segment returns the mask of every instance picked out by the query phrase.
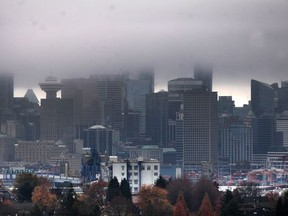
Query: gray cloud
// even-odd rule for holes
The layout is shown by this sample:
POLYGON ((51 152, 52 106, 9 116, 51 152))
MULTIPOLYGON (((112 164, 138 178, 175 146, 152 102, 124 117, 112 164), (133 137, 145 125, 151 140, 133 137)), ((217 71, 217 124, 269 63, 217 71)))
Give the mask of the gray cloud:
POLYGON ((35 86, 49 74, 53 74, 60 78, 70 76, 86 76, 91 73, 110 72, 117 72, 127 68, 145 65, 151 65, 155 68, 158 87, 164 86, 167 80, 180 76, 193 76, 193 65, 197 62, 207 62, 214 66, 214 89, 219 90, 219 94, 231 94, 248 99, 250 79, 253 78, 270 83, 288 79, 287 75, 288 61, 288 27, 286 23, 288 16, 288 1, 284 0, 211 0, 207 1, 169 0, 140 1, 128 0, 108 0, 104 1, 96 0, 24 0, 12 1, 0 0, 0 70, 14 72, 15 76, 16 88, 26 88, 35 86))

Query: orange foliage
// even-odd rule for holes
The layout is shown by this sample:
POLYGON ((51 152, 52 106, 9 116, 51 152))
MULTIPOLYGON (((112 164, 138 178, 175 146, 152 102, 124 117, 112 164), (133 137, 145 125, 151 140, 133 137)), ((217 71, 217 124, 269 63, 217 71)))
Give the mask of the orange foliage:
POLYGON ((173 216, 189 216, 189 212, 187 208, 186 202, 185 201, 184 196, 182 191, 180 191, 178 196, 177 201, 174 207, 174 211, 173 216))
POLYGON ((41 208, 46 209, 50 209, 55 207, 57 200, 57 196, 49 191, 49 187, 45 184, 44 185, 40 185, 35 187, 33 192, 32 195, 32 202, 36 204, 41 208))
POLYGON ((208 193, 206 193, 204 197, 198 212, 197 216, 214 216, 214 212, 213 209, 208 193))

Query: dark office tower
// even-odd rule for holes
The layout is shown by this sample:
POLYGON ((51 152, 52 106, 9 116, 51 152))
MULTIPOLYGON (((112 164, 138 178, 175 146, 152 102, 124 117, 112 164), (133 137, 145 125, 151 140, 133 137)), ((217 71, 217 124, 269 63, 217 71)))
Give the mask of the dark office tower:
POLYGON ((211 93, 212 89, 212 85, 213 71, 211 67, 202 65, 196 65, 194 68, 194 79, 197 80, 201 80, 203 82, 203 86, 205 86, 211 93))
POLYGON ((4 73, 0 73, 0 106, 1 110, 4 109, 9 109, 11 108, 14 95, 14 81, 13 76, 12 74, 4 73))
POLYGON ((112 130, 108 129, 107 129, 103 126, 99 125, 96 125, 84 130, 83 134, 84 134, 83 138, 84 142, 84 146, 87 147, 91 148, 96 149, 99 154, 105 154, 112 155, 112 130))
POLYGON ((137 112, 139 112, 139 134, 144 135, 146 132, 146 121, 145 98, 146 94, 150 94, 154 92, 154 75, 153 70, 151 71, 147 70, 149 71, 142 71, 138 73, 132 74, 132 77, 126 81, 127 100, 128 104, 128 109, 137 112))
POLYGON ((73 131, 73 101, 70 99, 61 99, 56 97, 56 93, 61 89, 61 83, 57 83, 57 79, 53 77, 48 77, 44 83, 39 84, 42 90, 46 92, 46 99, 41 99, 40 116, 40 138, 43 140, 53 140, 57 141, 59 140, 66 144, 69 150, 72 151, 73 131))
POLYGON ((281 88, 279 88, 277 92, 278 94, 278 113, 280 114, 284 112, 284 111, 288 111, 288 86, 287 82, 288 84, 287 80, 286 82, 281 82, 281 88))
POLYGON ((183 98, 183 159, 184 171, 189 169, 194 166, 200 165, 204 161, 210 164, 216 163, 218 154, 217 137, 217 92, 210 92, 206 90, 195 90, 190 92, 184 93, 183 98))
POLYGON ((274 113, 274 109, 275 105, 274 101, 275 97, 275 92, 272 86, 269 85, 252 79, 251 82, 251 108, 256 117, 259 117, 265 115, 273 115, 274 113))
MULTIPOLYGON (((260 118, 256 118, 252 119, 253 142, 253 156, 254 160, 257 158, 259 158, 258 160, 265 157, 269 149, 269 148, 274 146, 275 137, 276 125, 275 120, 273 117, 269 116, 264 116, 260 118)), ((253 161, 259 163, 264 163, 264 161, 257 161, 253 161)))
POLYGON ((146 135, 152 138, 156 143, 157 144, 161 146, 166 146, 167 144, 168 132, 168 93, 166 92, 157 92, 159 93, 155 93, 146 95, 146 135))
POLYGON ((127 105, 124 79, 122 75, 105 75, 94 75, 89 78, 67 79, 62 80, 63 89, 62 90, 62 99, 73 99, 74 121, 75 130, 77 134, 81 133, 82 130, 92 125, 103 125, 120 131, 122 136, 124 134, 125 122, 125 113, 127 105))
POLYGON ((218 105, 218 114, 231 114, 231 115, 233 114, 233 110, 235 106, 234 103, 233 99, 232 101, 232 96, 219 96, 218 105))

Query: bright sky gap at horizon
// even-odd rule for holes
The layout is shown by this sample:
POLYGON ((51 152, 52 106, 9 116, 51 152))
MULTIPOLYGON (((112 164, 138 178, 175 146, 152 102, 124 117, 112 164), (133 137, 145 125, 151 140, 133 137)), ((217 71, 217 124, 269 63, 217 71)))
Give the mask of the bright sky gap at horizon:
POLYGON ((150 1, 138 0, 109 0, 105 1, 97 0, 18 0, 12 1, 0 0, 0 72, 11 72, 15 74, 15 96, 23 96, 28 88, 33 89, 39 99, 46 97, 37 84, 50 75, 57 77, 59 82, 63 78, 75 77, 77 74, 86 77, 94 73, 117 73, 119 69, 123 69, 140 66, 152 66, 155 70, 155 90, 167 89, 167 80, 183 77, 193 77, 193 65, 198 62, 202 62, 213 65, 213 90, 218 92, 218 96, 232 96, 237 107, 247 103, 250 99, 250 80, 254 79, 269 84, 288 80, 288 0, 195 0, 191 1, 183 0, 158 0, 150 1))

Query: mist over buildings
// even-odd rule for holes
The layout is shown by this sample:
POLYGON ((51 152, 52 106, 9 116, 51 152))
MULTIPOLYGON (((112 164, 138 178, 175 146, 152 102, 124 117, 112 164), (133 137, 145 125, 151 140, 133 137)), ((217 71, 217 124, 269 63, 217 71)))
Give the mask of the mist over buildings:
POLYGON ((13 72, 15 79, 15 87, 19 89, 35 88, 39 90, 38 83, 44 80, 46 76, 51 75, 55 76, 59 79, 70 77, 87 77, 91 74, 100 73, 116 73, 136 70, 143 67, 153 67, 155 71, 155 89, 167 88, 167 81, 179 77, 193 77, 193 66, 199 62, 213 66, 213 90, 218 91, 220 95, 230 95, 241 101, 250 99, 250 79, 257 79, 268 83, 279 82, 287 79, 288 57, 288 27, 286 23, 288 12, 288 2, 284 0, 256 0, 252 2, 245 0, 227 1, 229 0, 195 1, 170 1, 158 0, 149 2, 145 1, 120 0, 112 1, 82 1, 60 0, 47 1, 41 0, 28 0, 10 1, 0 0, 0 72, 13 72))

